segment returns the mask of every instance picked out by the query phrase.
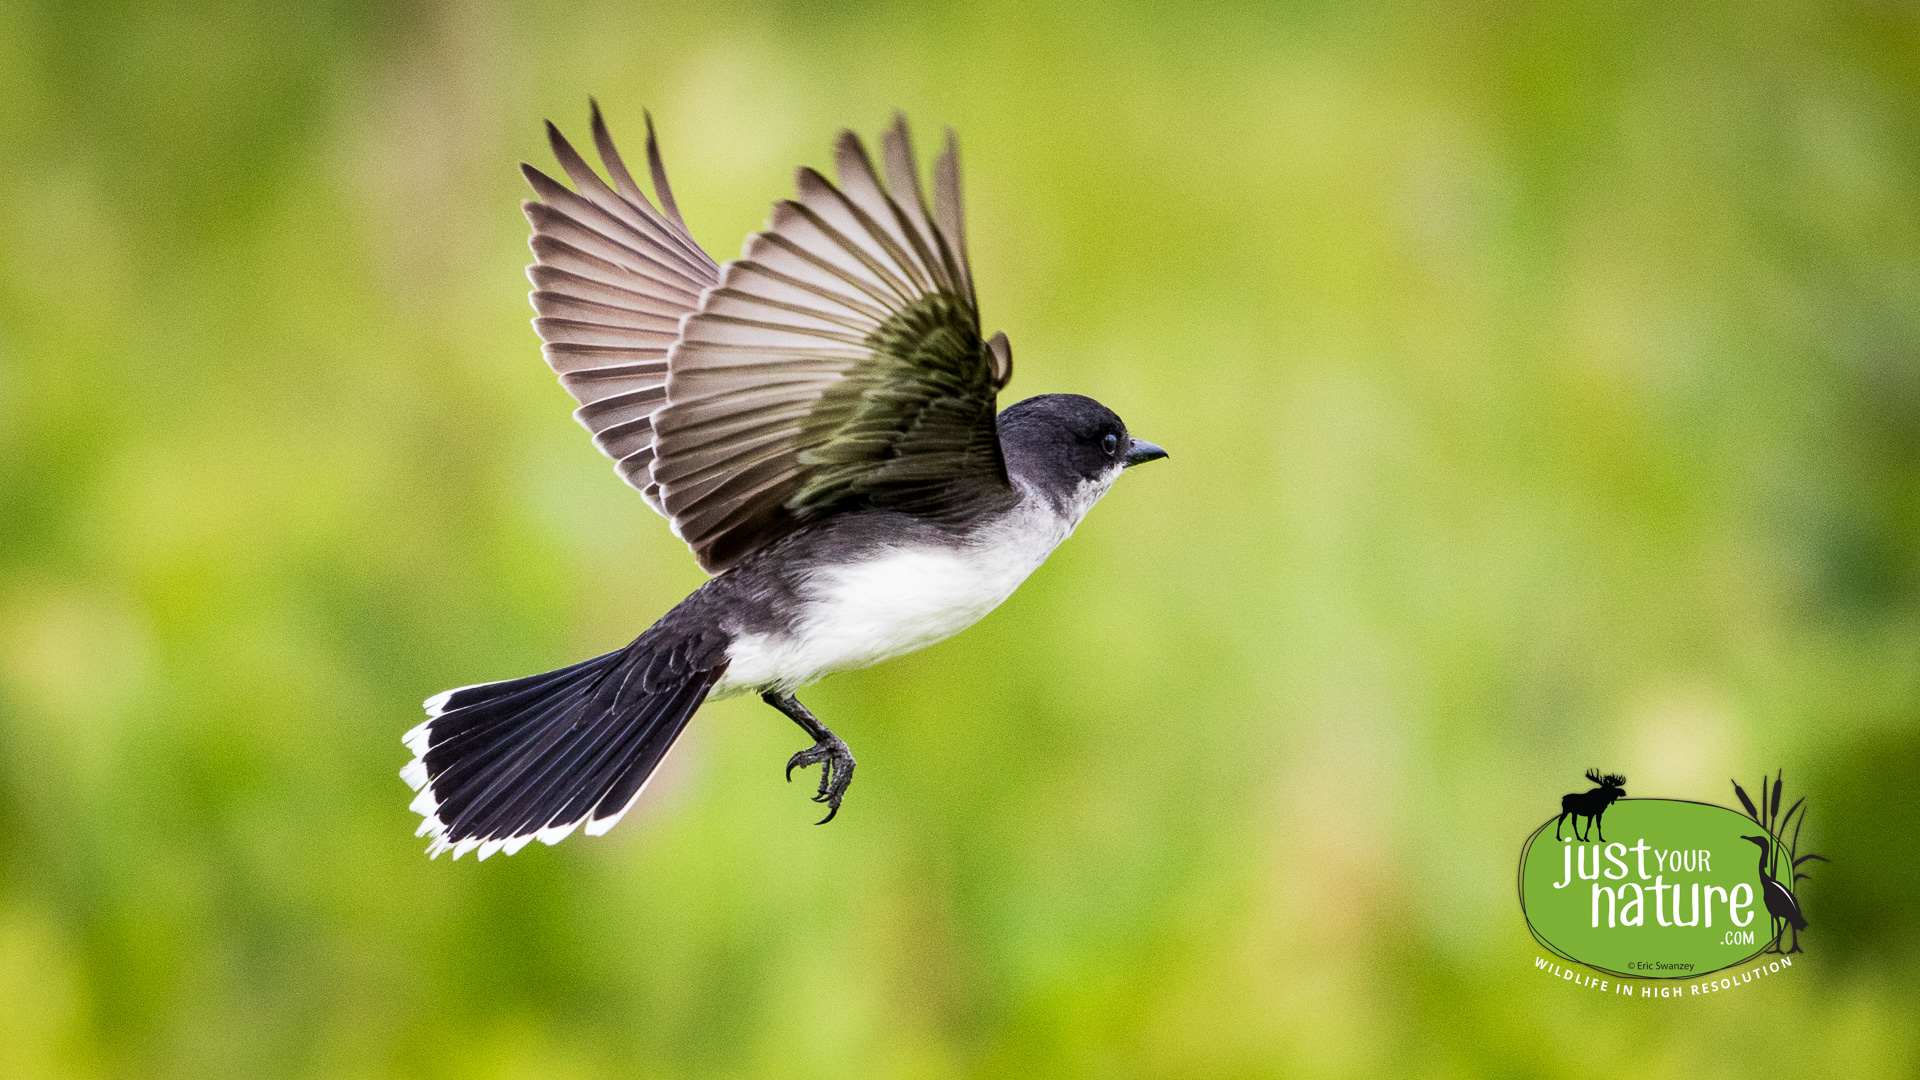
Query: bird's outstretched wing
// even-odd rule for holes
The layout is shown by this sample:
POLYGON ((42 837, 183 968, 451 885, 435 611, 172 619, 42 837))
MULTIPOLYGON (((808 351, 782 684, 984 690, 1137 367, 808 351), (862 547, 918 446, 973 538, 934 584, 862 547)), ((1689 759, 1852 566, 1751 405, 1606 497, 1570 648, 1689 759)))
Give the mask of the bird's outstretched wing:
POLYGON ((672 523, 708 571, 716 572, 819 515, 853 506, 886 507, 938 518, 1008 485, 994 423, 995 397, 1012 373, 1005 335, 983 342, 964 243, 957 152, 952 135, 936 165, 933 208, 926 204, 906 123, 900 116, 883 137, 884 182, 856 136, 843 132, 836 148, 839 189, 811 169, 799 170, 797 199, 776 203, 769 229, 748 238, 742 258, 721 268, 693 240, 672 196, 649 118, 647 151, 658 207, 634 183, 594 105, 593 138, 612 183, 605 182, 550 123, 549 140, 573 190, 528 165, 522 169, 540 199, 523 204, 533 228, 532 298, 545 358, 580 405, 575 414, 623 478, 672 523))
POLYGON ((701 293, 719 281, 719 265, 695 243, 678 210, 667 179, 649 116, 647 152, 658 207, 640 190, 616 150, 596 104, 592 108, 592 135, 613 185, 603 180, 550 122, 547 129, 553 152, 577 190, 571 190, 528 164, 521 168, 540 199, 522 204, 533 229, 530 244, 537 260, 527 271, 536 289, 531 295, 545 358, 580 406, 573 415, 593 434, 595 445, 616 463, 617 473, 663 515, 667 513, 650 469, 655 453, 652 419, 665 400, 669 349, 678 338, 681 319, 698 308, 701 293))
POLYGON ((716 573, 812 519, 835 510, 869 505, 943 519, 1009 488, 995 425, 995 397, 1012 372, 1005 335, 983 341, 964 243, 956 143, 951 134, 935 168, 935 200, 928 212, 905 119, 898 116, 881 141, 886 178, 883 183, 857 136, 845 131, 835 145, 839 188, 809 168, 798 171, 798 198, 775 203, 769 228, 748 238, 741 259, 727 264, 668 354, 665 403, 651 419, 654 458, 650 471, 665 511, 705 568, 716 573))

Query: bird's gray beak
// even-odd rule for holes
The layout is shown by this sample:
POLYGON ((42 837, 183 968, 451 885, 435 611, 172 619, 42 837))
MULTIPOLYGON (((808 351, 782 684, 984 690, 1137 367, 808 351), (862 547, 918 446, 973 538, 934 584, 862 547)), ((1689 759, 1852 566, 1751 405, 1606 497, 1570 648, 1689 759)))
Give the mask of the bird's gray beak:
POLYGON ((1123 460, 1123 467, 1130 467, 1154 460, 1169 457, 1167 451, 1155 444, 1135 438, 1131 440, 1129 449, 1123 460))

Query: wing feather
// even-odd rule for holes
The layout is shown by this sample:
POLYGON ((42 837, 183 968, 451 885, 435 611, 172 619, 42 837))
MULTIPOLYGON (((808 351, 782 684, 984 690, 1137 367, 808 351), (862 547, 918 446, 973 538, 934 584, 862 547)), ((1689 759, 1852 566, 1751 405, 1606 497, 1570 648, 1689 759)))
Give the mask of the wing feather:
MULTIPOLYGON (((597 434, 594 438, 595 445, 608 457, 620 462, 631 456, 644 452, 651 454, 654 438, 650 418, 643 417, 623 424, 608 427, 597 434)), ((649 484, 654 483, 649 475, 649 484)))
POLYGON ((549 121, 547 125, 550 147, 582 197, 629 223, 636 232, 653 237, 676 250, 680 261, 697 276, 714 267, 712 260, 692 242, 682 221, 667 221, 635 186, 636 199, 626 199, 603 180, 549 121))
POLYGON ((630 393, 650 385, 663 384, 666 370, 665 360, 607 366, 562 374, 561 383, 584 407, 617 394, 630 393))
POLYGON ((695 452, 713 443, 726 441, 739 433, 764 424, 803 420, 812 413, 804 404, 780 398, 761 406, 734 413, 721 414, 707 421, 678 429, 679 445, 684 452, 695 452))
POLYGON ((526 214, 539 235, 547 237, 613 266, 645 283, 653 294, 696 300, 699 294, 712 281, 702 282, 649 253, 621 242, 621 238, 596 229, 544 204, 530 201, 525 206, 526 214))
POLYGON ((614 323, 586 322, 568 319, 541 317, 534 319, 534 326, 541 336, 557 344, 569 344, 634 348, 666 348, 674 342, 678 335, 671 331, 662 331, 649 326, 625 326, 614 323))
POLYGON ((701 493, 697 500, 689 499, 676 519, 681 528, 683 540, 688 534, 718 537, 709 549, 732 557, 724 559, 729 563, 761 546, 749 538, 736 535, 736 531, 754 525, 763 514, 763 505, 783 503, 802 486, 802 470, 790 460, 783 457, 767 457, 757 461, 725 481, 705 480, 690 488, 701 493))
MULTIPOLYGON (((566 386, 569 377, 618 366, 629 366, 654 361, 664 364, 668 350, 664 348, 634 348, 595 346, 561 342, 548 344, 544 351, 549 365, 560 375, 562 384, 566 386)), ((662 367, 658 377, 664 380, 665 372, 662 367)))
POLYGON ((623 264, 579 248, 556 236, 535 231, 529 245, 541 265, 558 267, 601 284, 640 293, 644 301, 661 308, 684 311, 692 310, 685 289, 650 277, 623 264))
POLYGON ((670 494, 663 486, 663 501, 683 530, 705 531, 705 525, 731 512, 734 506, 760 491, 790 481, 797 482, 802 470, 789 456, 773 453, 764 453, 756 457, 738 462, 735 470, 726 475, 707 475, 676 486, 670 494))
POLYGON ((887 155, 889 184, 904 194, 897 200, 878 179, 859 141, 842 137, 842 183, 856 209, 867 221, 867 227, 888 247, 893 260, 912 273, 921 292, 960 291, 954 275, 939 253, 938 237, 924 216, 919 181, 903 117, 896 113, 894 125, 883 135, 883 152, 887 155), (857 182, 848 184, 849 172, 857 182))
POLYGON ((798 423, 771 423, 754 425, 738 432, 723 445, 711 445, 700 450, 676 455, 669 468, 655 467, 655 480, 661 484, 683 485, 696 483, 707 478, 724 478, 746 465, 773 458, 800 431, 798 423))
POLYGON ((547 126, 549 143, 572 189, 529 165, 521 167, 538 200, 522 204, 534 232, 529 242, 536 261, 527 271, 533 284, 534 328, 544 342, 543 356, 580 407, 574 413, 625 482, 636 488, 655 510, 666 514, 659 487, 650 474, 655 455, 653 418, 666 400, 669 348, 677 341, 682 320, 696 310, 700 295, 719 281, 719 266, 695 243, 673 199, 649 116, 647 150, 658 209, 640 188, 618 154, 596 101, 590 112, 594 143, 612 184, 600 176, 550 122, 547 126))
POLYGON ((604 397, 583 405, 577 410, 583 423, 590 423, 603 429, 608 429, 628 424, 640 419, 648 419, 665 398, 665 387, 651 386, 604 397))
MULTIPOLYGON (((891 311, 912 299, 917 294, 897 273, 884 265, 881 259, 846 236, 802 202, 789 200, 776 204, 772 217, 774 232, 759 234, 811 263, 828 276, 865 293, 891 311)), ((810 170, 802 170, 802 178, 813 177, 819 183, 826 183, 810 170)))
POLYGON ((603 325, 624 325, 644 328, 678 336, 678 320, 664 315, 580 296, 537 290, 530 294, 531 305, 539 316, 603 325))
POLYGON ((729 289, 722 285, 709 300, 708 308, 716 316, 756 322, 771 322, 831 332, 847 332, 858 336, 863 342, 867 324, 861 320, 840 312, 783 300, 777 300, 729 289))
POLYGON ((764 263, 745 259, 728 263, 723 272, 723 287, 744 294, 751 294, 767 304, 787 304, 812 310, 824 317, 844 318, 850 326, 867 327, 884 322, 890 315, 889 310, 806 276, 796 276, 764 263))
POLYGON ((595 303, 619 310, 659 317, 674 325, 685 312, 646 293, 635 291, 621 283, 611 283, 581 275, 555 265, 536 264, 528 268, 528 277, 536 287, 535 296, 570 297, 578 301, 595 303))
POLYGON ((916 294, 937 290, 942 286, 922 260, 899 209, 884 188, 858 138, 844 131, 836 145, 836 161, 841 188, 829 188, 802 199, 803 204, 823 214, 830 211, 843 220, 835 223, 837 232, 878 255, 884 265, 902 272, 916 294))
POLYGON ((1011 499, 994 423, 994 399, 1005 365, 981 336, 961 238, 946 231, 959 226, 957 160, 952 141, 936 170, 936 214, 928 214, 904 120, 897 117, 882 141, 888 177, 883 181, 858 138, 847 132, 836 143, 837 186, 809 168, 796 172, 797 198, 775 203, 767 230, 748 238, 741 260, 727 264, 668 354, 667 402, 655 416, 653 476, 668 514, 706 568, 717 572, 818 516, 845 508, 886 507, 945 521, 993 499, 1011 499))
POLYGON ((937 237, 948 246, 948 254, 957 267, 965 298, 970 305, 976 303, 965 238, 958 156, 958 142, 953 130, 946 131, 945 149, 935 164, 935 192, 934 213, 938 228, 937 237))
POLYGON ((889 188, 905 194, 895 207, 905 218, 905 233, 916 248, 930 240, 935 250, 917 252, 935 273, 940 288, 956 292, 964 291, 971 297, 970 282, 966 282, 960 268, 953 262, 946 242, 927 214, 917 163, 913 153, 904 115, 896 112, 893 123, 882 137, 882 149, 889 188))
POLYGON ((522 165, 522 174, 544 202, 537 203, 544 211, 577 224, 655 262, 665 272, 687 282, 697 284, 704 279, 707 269, 690 262, 678 246, 660 235, 664 230, 659 226, 644 222, 636 224, 632 217, 606 211, 601 205, 576 194, 530 165, 522 165))

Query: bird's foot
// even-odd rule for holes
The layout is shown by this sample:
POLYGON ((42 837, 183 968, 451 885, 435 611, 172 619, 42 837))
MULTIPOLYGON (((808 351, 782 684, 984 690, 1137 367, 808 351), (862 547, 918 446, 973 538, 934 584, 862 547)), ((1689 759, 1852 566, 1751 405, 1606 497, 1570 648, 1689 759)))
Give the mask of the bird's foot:
POLYGON ((818 765, 822 767, 818 790, 812 800, 828 805, 828 814, 816 824, 824 824, 832 820, 837 813, 855 768, 855 760, 846 744, 837 736, 827 731, 809 748, 793 755, 787 766, 787 779, 791 782, 791 774, 795 769, 818 765))

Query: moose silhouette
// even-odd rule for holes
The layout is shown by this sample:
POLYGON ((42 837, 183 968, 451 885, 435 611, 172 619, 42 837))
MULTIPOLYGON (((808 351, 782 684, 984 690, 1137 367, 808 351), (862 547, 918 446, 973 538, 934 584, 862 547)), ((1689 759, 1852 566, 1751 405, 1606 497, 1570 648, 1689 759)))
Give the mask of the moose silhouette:
POLYGON ((1589 832, 1598 832, 1600 842, 1605 842, 1601 820, 1609 805, 1624 796, 1626 779, 1623 775, 1611 774, 1601 775, 1598 768, 1586 771, 1585 778, 1599 786, 1584 793, 1570 793, 1564 796, 1562 802, 1563 812, 1555 822, 1556 840, 1561 839, 1560 832, 1561 823, 1572 816, 1576 839, 1584 842, 1589 839, 1579 831, 1582 817, 1589 822, 1589 832))

